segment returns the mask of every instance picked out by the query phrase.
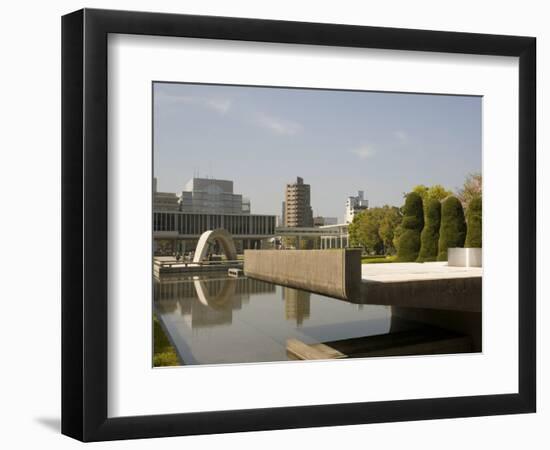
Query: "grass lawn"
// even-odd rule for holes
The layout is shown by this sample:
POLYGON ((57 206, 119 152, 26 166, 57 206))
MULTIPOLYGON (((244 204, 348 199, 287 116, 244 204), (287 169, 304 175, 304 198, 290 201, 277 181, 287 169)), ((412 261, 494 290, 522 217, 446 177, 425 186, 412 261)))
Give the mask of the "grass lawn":
POLYGON ((375 257, 370 256, 364 257, 361 259, 361 263, 364 264, 370 264, 389 263, 396 262, 396 256, 386 256, 380 255, 382 256, 373 256, 375 257))
POLYGON ((154 367, 167 366, 176 366, 181 365, 174 348, 165 334, 155 314, 153 316, 154 338, 154 346, 153 365, 154 367))

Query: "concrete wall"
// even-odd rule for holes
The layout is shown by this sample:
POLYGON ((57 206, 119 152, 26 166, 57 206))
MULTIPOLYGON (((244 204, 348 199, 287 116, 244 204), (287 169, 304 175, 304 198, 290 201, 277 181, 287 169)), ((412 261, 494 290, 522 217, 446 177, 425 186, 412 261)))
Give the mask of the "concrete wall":
POLYGON ((441 279, 395 282, 380 282, 364 280, 361 285, 362 289, 361 303, 368 304, 391 305, 412 308, 422 308, 461 311, 480 312, 482 304, 482 277, 473 277, 471 278, 461 278, 441 279))
POLYGON ((361 251, 353 249, 333 249, 329 250, 245 250, 244 257, 244 274, 249 277, 342 299, 349 300, 358 299, 360 294, 361 276, 361 251))

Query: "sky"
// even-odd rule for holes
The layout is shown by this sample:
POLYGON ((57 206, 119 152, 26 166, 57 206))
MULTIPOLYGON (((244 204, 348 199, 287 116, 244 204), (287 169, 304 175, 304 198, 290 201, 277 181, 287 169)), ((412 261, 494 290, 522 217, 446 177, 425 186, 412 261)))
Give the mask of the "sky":
POLYGON ((343 222, 347 197, 363 190, 371 206, 402 205, 404 194, 420 183, 426 185, 440 184, 451 190, 459 188, 468 174, 481 171, 481 97, 354 91, 166 83, 155 82, 153 87, 154 175, 158 178, 158 191, 179 193, 193 176, 234 180, 234 192, 250 199, 252 213, 280 215, 286 184, 301 176, 311 187, 311 202, 314 214, 337 218, 343 222))

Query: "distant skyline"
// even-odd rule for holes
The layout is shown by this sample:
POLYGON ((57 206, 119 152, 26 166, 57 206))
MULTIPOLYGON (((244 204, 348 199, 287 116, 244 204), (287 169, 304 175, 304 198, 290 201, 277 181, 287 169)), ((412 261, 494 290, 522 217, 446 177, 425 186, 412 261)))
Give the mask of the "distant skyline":
POLYGON ((154 83, 154 176, 158 178, 158 191, 179 193, 193 176, 233 180, 235 192, 251 200, 251 213, 280 215, 286 184, 295 181, 298 175, 311 185, 311 202, 314 215, 337 217, 342 223, 347 197, 363 190, 371 206, 403 205, 403 194, 419 184, 441 184, 451 190, 461 187, 468 173, 481 172, 481 97, 257 87, 163 83, 154 83))

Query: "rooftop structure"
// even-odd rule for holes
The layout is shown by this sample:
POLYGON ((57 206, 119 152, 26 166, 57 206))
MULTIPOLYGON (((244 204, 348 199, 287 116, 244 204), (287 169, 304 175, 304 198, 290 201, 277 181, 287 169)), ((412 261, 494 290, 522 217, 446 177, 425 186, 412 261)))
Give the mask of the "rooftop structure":
POLYGON ((241 195, 233 193, 233 181, 208 178, 192 178, 186 185, 180 196, 180 211, 188 213, 227 214, 250 214, 250 201, 246 199, 241 195))
POLYGON ((349 196, 346 202, 346 207, 345 222, 349 224, 352 222, 354 217, 359 213, 364 210, 368 209, 368 200, 364 196, 364 191, 358 191, 358 196, 349 196))

